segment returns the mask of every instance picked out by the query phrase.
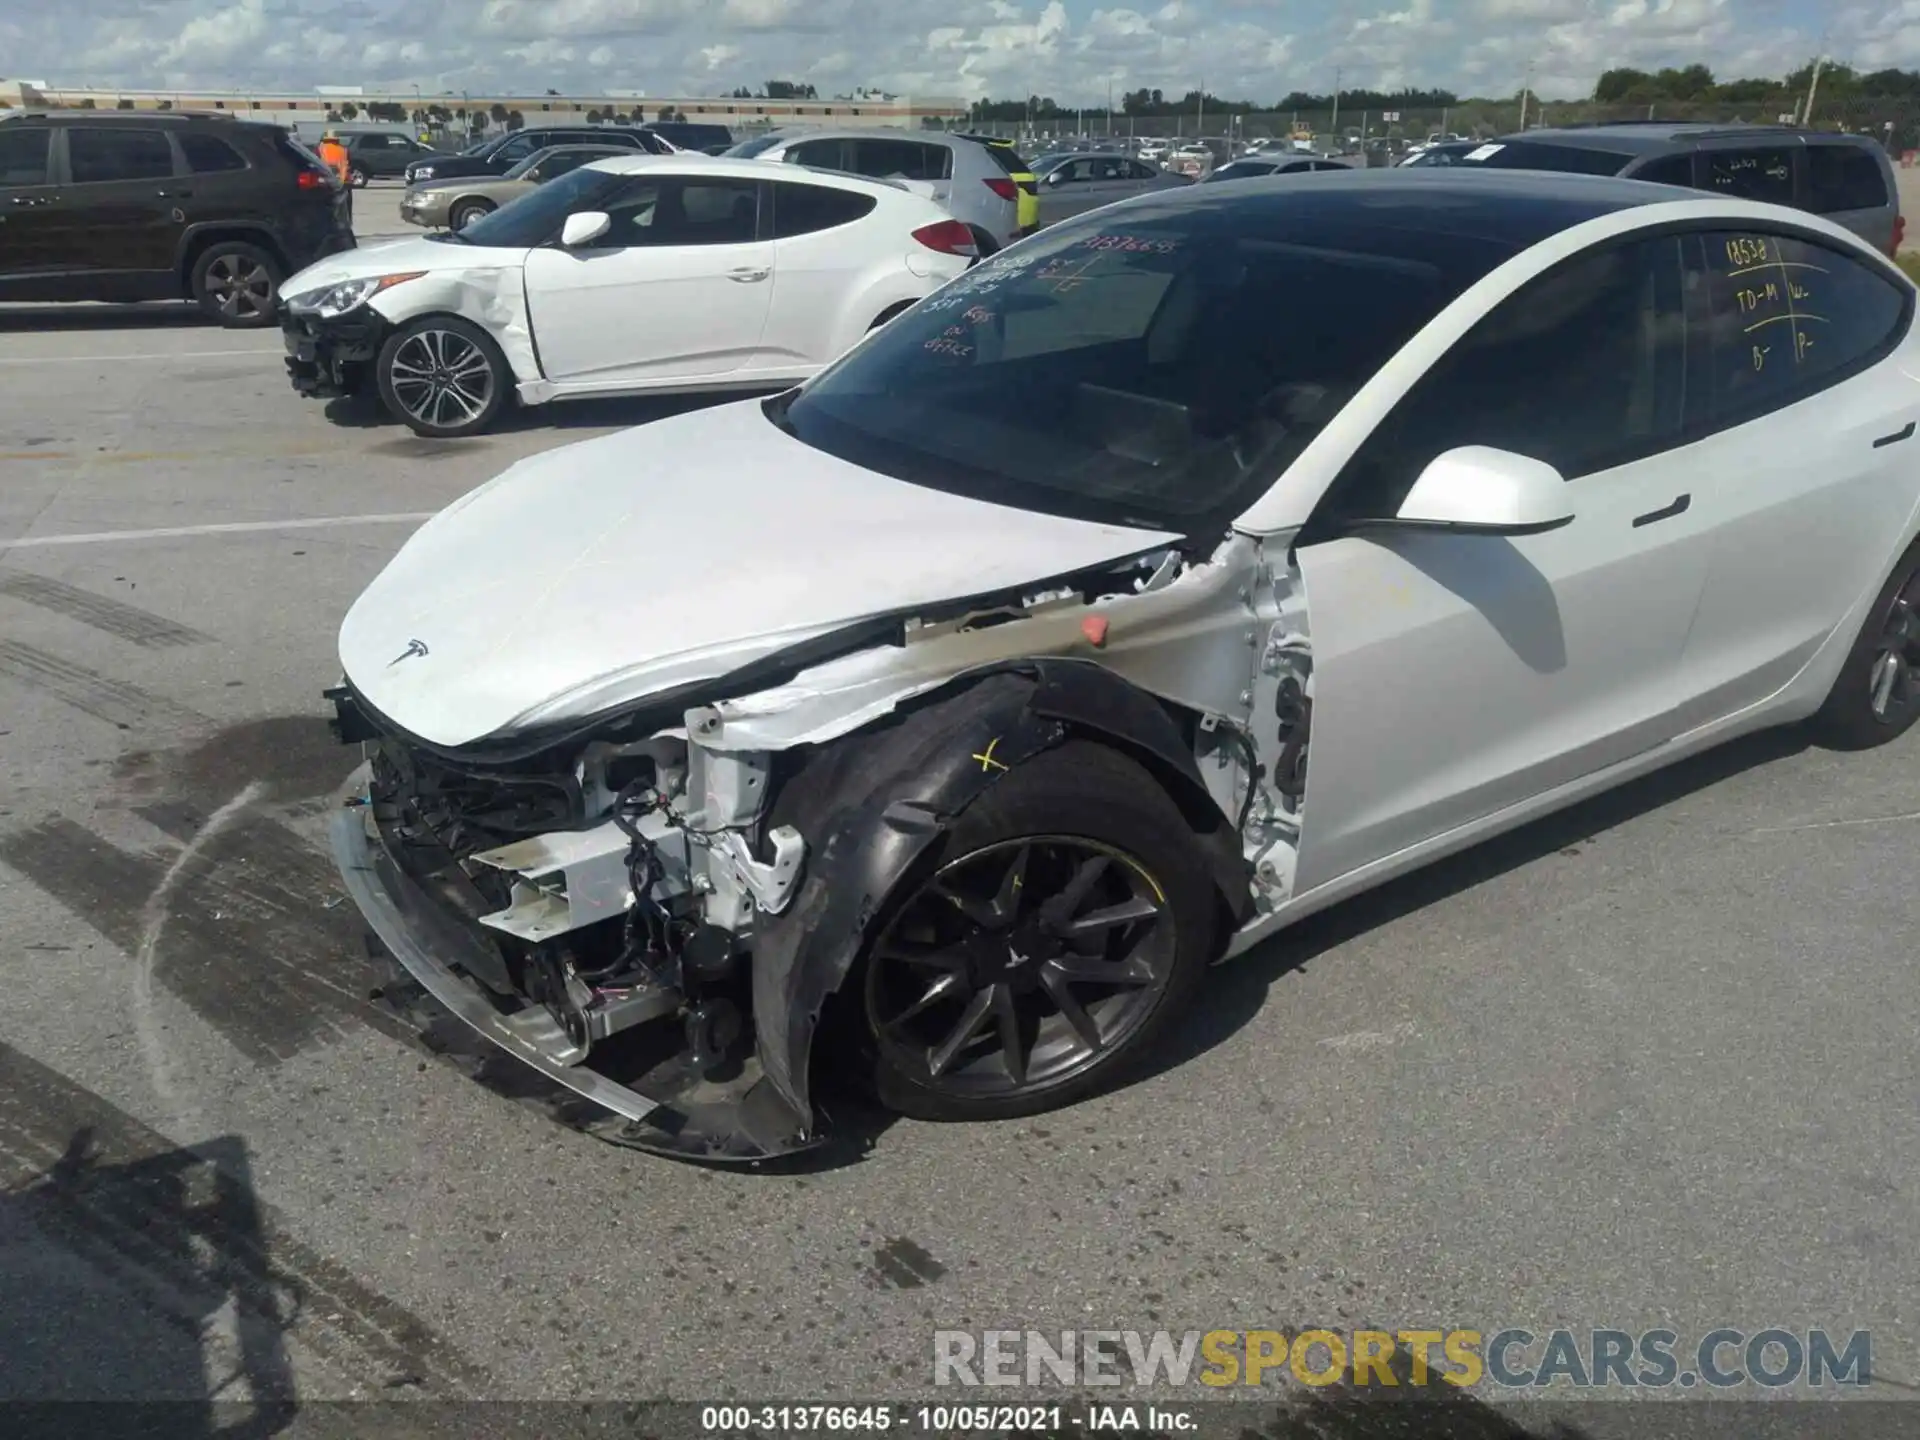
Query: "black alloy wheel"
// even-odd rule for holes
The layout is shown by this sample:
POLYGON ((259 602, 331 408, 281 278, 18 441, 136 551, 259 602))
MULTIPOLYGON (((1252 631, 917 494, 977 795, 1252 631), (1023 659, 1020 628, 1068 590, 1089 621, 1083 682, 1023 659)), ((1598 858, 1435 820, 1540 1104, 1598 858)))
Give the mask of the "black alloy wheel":
POLYGON ((889 1062, 931 1088, 967 1095, 1015 1098, 1065 1082, 1126 1041, 1153 1011, 1173 974, 1176 936, 1165 893, 1137 859, 1099 841, 1067 836, 1037 836, 992 844, 944 865, 913 894, 876 946, 866 974, 867 1020, 889 1062))
POLYGON ((1874 605, 1828 697, 1813 721, 1817 737, 1837 749, 1864 749, 1887 743, 1911 728, 1920 716, 1920 541, 1905 553, 1874 605))
POLYGON ((240 242, 214 244, 195 264, 192 276, 192 295, 205 314, 227 328, 257 328, 273 322, 278 308, 279 270, 272 257, 258 247, 240 242))

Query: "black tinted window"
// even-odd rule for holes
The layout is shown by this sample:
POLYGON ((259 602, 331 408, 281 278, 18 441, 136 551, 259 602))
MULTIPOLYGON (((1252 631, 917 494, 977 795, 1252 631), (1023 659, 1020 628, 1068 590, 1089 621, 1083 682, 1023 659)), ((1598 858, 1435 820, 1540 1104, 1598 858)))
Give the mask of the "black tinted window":
POLYGON ((976 267, 863 343, 805 389, 768 412, 809 445, 904 480, 1028 509, 1182 530, 1230 520, 1254 500, 1372 373, 1453 297, 1509 252, 1500 246, 1384 225, 1336 227, 1279 206, 1251 213, 1243 207, 1152 210, 1070 221, 976 267))
POLYGON ((1690 152, 1659 157, 1632 171, 1630 178, 1646 182, 1667 184, 1689 188, 1693 188, 1693 156, 1690 152))
POLYGON ((1031 173, 1028 163, 1018 152, 1008 146, 983 144, 982 146, 1002 170, 1009 175, 1031 173))
POLYGON ((848 144, 839 140, 822 140, 799 143, 788 149, 784 157, 787 162, 819 168, 841 170, 852 169, 845 156, 848 144))
POLYGON ((1755 201, 1785 205, 1793 205, 1792 150, 1784 146, 1733 150, 1713 150, 1705 152, 1706 188, 1722 194, 1755 201))
POLYGON ((1895 338, 1905 322, 1910 296, 1860 262, 1837 251, 1793 237, 1744 231, 1703 236, 1711 311, 1710 336, 1715 417, 1730 424, 1798 400, 1846 376, 1895 338))
POLYGON ((1467 151, 1462 157, 1462 163, 1490 168, 1508 168, 1542 170, 1599 175, 1617 175, 1633 158, 1632 154, 1597 148, 1528 141, 1495 142, 1467 151))
POLYGON ((1805 152, 1808 188, 1808 208, 1819 214, 1883 208, 1889 204, 1886 181, 1879 160, 1866 147, 1851 145, 1813 144, 1805 152))
POLYGON ((1682 241, 1671 237, 1586 252, 1533 281, 1480 321, 1413 388, 1356 454, 1342 483, 1339 505, 1343 515, 1393 516, 1425 465, 1450 448, 1485 444, 1551 463, 1572 480, 1679 441, 1684 420, 1686 342, 1682 284, 1682 241))
POLYGON ((854 141, 854 171, 872 177, 932 181, 949 178, 951 152, 945 148, 906 141, 867 139, 854 141))
POLYGON ((186 132, 178 137, 190 169, 196 173, 211 173, 247 169, 247 161, 233 146, 219 137, 202 133, 186 132))
POLYGON ((172 152, 163 131, 81 126, 68 127, 68 153, 71 178, 75 183, 84 183, 165 178, 173 174, 172 152))
POLYGON ((738 180, 689 180, 661 179, 631 183, 608 210, 613 223, 606 237, 596 244, 603 246, 715 245, 748 243, 756 239, 757 211, 757 182, 738 180))
POLYGON ((878 202, 872 197, 815 185, 781 182, 773 186, 774 238, 787 238, 811 233, 854 222, 869 214, 878 202))
POLYGON ((38 186, 48 183, 48 163, 51 131, 45 128, 13 125, 0 125, 0 187, 38 186))

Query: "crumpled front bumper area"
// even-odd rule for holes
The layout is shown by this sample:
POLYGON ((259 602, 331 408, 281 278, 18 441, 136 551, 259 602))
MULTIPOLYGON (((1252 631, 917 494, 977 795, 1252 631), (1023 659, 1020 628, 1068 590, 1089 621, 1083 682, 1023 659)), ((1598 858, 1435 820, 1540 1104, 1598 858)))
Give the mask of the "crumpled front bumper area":
POLYGON ((283 315, 283 333, 289 379, 295 392, 314 398, 329 398, 359 394, 371 381, 373 363, 385 338, 385 321, 363 307, 360 312, 330 320, 286 310, 283 315))
MULTIPOLYGON (((331 852, 351 897, 397 972, 377 996, 436 1050, 468 1065, 472 1077, 513 1098, 539 1103, 552 1117, 611 1143, 685 1159, 715 1163, 753 1163, 811 1150, 825 1137, 801 1125, 754 1065, 729 1079, 702 1073, 689 1063, 676 1024, 644 1025, 627 1034, 610 1064, 596 1050, 592 1064, 567 1064, 568 1039, 556 1020, 536 1004, 510 1010, 471 974, 495 972, 500 963, 464 918, 452 913, 404 864, 366 799, 366 770, 355 777, 356 798, 332 819, 331 852)), ((663 998, 659 1018, 670 1021, 676 998, 663 998)))

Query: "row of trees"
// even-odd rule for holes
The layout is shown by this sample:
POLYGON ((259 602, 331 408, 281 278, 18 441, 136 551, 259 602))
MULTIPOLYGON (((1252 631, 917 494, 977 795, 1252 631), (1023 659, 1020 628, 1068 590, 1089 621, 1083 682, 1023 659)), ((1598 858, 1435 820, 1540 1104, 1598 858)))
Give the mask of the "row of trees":
MULTIPOLYGON (((1601 104, 1720 103, 1753 106, 1763 113, 1789 110, 1808 91, 1814 66, 1810 63, 1779 79, 1754 78, 1719 81, 1705 64, 1649 71, 1614 68, 1602 73, 1590 99, 1601 104)), ((1223 97, 1192 88, 1180 94, 1142 87, 1123 94, 1112 113, 1119 118, 1171 118, 1176 116, 1306 112, 1325 112, 1335 107, 1335 95, 1294 90, 1271 103, 1223 97)), ((1846 64, 1825 63, 1820 70, 1818 91, 1824 102, 1893 101, 1920 105, 1920 70, 1885 69, 1863 73, 1846 64)), ((1342 111, 1433 111, 1516 101, 1519 96, 1463 97, 1446 89, 1404 89, 1390 92, 1343 88, 1336 99, 1342 111)), ((988 99, 974 102, 971 115, 976 122, 1067 121, 1079 116, 1108 114, 1104 107, 1074 107, 1037 94, 1023 99, 988 99)))

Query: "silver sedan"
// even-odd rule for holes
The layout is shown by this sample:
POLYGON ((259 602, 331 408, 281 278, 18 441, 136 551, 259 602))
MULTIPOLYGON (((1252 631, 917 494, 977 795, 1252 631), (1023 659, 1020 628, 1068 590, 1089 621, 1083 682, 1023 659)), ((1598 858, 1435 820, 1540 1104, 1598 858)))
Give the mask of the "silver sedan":
POLYGON ((635 154, 631 147, 573 144, 545 148, 535 152, 500 176, 473 176, 415 185, 403 197, 400 208, 401 219, 426 228, 459 230, 549 181, 599 159, 635 154))

